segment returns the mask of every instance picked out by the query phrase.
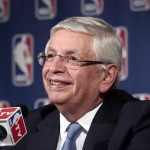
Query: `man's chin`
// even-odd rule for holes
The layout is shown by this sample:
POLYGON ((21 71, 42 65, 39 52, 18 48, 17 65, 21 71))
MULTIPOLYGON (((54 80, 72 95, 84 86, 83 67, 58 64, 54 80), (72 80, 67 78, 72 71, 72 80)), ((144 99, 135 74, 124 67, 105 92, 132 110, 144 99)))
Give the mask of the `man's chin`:
POLYGON ((60 99, 62 100, 58 99, 51 99, 50 102, 51 104, 58 105, 58 106, 61 105, 65 104, 66 100, 60 99))

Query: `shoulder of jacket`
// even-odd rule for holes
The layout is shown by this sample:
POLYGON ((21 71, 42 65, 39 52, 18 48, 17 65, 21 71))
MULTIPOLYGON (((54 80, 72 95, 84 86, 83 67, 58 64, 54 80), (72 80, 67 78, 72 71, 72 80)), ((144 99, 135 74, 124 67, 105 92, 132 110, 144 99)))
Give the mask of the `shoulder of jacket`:
POLYGON ((33 127, 40 122, 48 115, 54 112, 55 112, 56 108, 54 105, 50 104, 45 106, 44 106, 36 109, 29 112, 29 114, 25 119, 25 121, 27 128, 31 128, 33 127))
POLYGON ((136 100, 138 101, 131 101, 125 104, 122 108, 120 115, 120 120, 126 120, 128 122, 132 122, 132 126, 135 126, 141 122, 140 124, 148 121, 149 126, 150 124, 150 101, 146 100, 148 101, 136 100))

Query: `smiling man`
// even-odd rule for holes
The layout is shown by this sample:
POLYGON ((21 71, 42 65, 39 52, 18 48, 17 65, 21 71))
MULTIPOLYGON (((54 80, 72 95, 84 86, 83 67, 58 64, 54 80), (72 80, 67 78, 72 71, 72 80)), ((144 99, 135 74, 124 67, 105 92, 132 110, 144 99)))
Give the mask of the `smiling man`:
MULTIPOLYGON (((102 102, 102 98, 99 95, 99 91, 104 89, 103 85, 101 90, 99 86, 102 83, 102 79, 105 73, 105 71, 101 66, 101 70, 98 65, 88 65, 80 67, 80 63, 81 64, 86 62, 78 61, 79 60, 90 60, 97 61, 94 51, 91 51, 92 45, 93 37, 82 33, 79 33, 65 29, 63 29, 56 32, 49 41, 47 47, 46 51, 46 55, 54 60, 46 61, 43 68, 43 79, 45 88, 52 103, 54 103, 60 112, 66 117, 68 121, 72 122, 76 121, 80 118, 85 114, 90 111, 96 107, 102 102)), ((115 75, 117 75, 117 67, 114 65, 112 65, 112 71, 116 71, 115 75)), ((110 88, 111 84, 110 85, 106 88, 110 88)), ((115 80, 115 76, 113 80, 115 80)))
POLYGON ((46 45, 45 52, 40 52, 38 56, 39 63, 43 66, 42 75, 45 89, 50 100, 50 104, 41 108, 32 111, 26 119, 26 122, 28 133, 25 138, 18 143, 14 148, 16 150, 93 150, 149 150, 150 146, 150 105, 149 101, 141 101, 134 98, 125 91, 117 89, 122 63, 122 48, 120 40, 117 36, 112 26, 100 19, 92 17, 73 17, 62 21, 52 28, 50 38, 46 45))

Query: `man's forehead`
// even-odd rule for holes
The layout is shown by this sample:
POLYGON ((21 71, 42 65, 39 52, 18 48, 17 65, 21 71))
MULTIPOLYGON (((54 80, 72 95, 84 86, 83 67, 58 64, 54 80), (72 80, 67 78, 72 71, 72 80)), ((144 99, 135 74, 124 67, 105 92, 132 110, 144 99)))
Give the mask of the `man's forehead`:
MULTIPOLYGON (((80 56, 81 54, 81 56, 85 55, 88 56, 92 54, 93 55, 95 55, 95 52, 92 50, 93 46, 92 47, 93 43, 93 36, 90 36, 86 34, 83 35, 86 36, 87 36, 87 40, 83 39, 82 41, 80 38, 76 38, 76 40, 79 42, 74 43, 74 41, 69 41, 73 43, 63 43, 63 42, 60 44, 57 43, 57 37, 55 41, 53 38, 53 36, 51 37, 50 38, 47 44, 47 51, 52 51, 56 52, 60 54, 76 54, 80 56)), ((77 31, 77 34, 81 34, 83 33, 78 33, 77 31)), ((63 39, 66 38, 64 35, 63 39)))
POLYGON ((52 52, 56 53, 61 52, 63 54, 71 54, 80 53, 81 51, 80 50, 72 49, 58 49, 60 50, 55 49, 50 46, 49 46, 47 50, 47 52, 52 52))
POLYGON ((87 53, 92 52, 91 47, 85 47, 87 48, 83 47, 78 47, 78 45, 73 46, 71 45, 72 46, 69 45, 61 47, 61 46, 56 44, 56 45, 51 44, 51 42, 49 41, 46 46, 46 50, 49 51, 59 52, 60 51, 64 53, 71 53, 69 54, 74 53, 87 53))

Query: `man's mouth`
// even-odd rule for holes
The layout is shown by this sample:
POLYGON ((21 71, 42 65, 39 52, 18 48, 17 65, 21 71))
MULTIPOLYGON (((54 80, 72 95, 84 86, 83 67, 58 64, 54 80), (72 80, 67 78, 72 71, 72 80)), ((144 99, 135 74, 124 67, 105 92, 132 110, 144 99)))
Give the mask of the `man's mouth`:
POLYGON ((68 82, 60 81, 54 81, 50 80, 50 84, 55 86, 64 85, 69 85, 69 83, 68 82))

